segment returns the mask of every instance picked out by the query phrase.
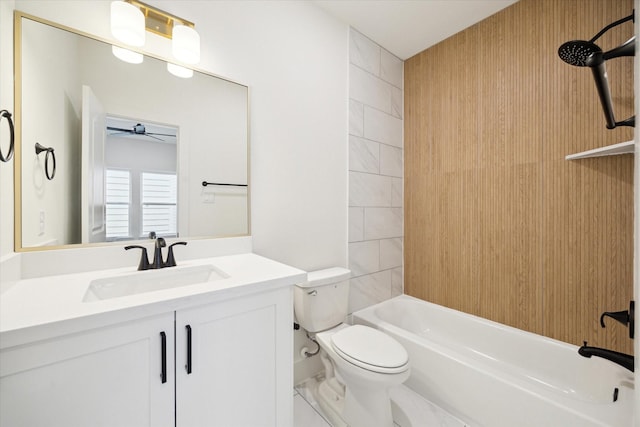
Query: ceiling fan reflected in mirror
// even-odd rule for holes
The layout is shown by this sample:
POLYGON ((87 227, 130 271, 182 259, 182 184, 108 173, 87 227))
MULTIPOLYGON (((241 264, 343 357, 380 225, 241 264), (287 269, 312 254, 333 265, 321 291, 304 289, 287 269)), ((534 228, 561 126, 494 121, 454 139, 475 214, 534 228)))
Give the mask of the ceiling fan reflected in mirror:
POLYGON ((107 126, 108 136, 123 135, 127 135, 144 136, 158 140, 163 142, 167 139, 176 139, 176 134, 153 132, 147 131, 147 127, 141 123, 137 123, 131 127, 125 128, 126 127, 107 126), (160 137, 165 137, 164 139, 160 137))

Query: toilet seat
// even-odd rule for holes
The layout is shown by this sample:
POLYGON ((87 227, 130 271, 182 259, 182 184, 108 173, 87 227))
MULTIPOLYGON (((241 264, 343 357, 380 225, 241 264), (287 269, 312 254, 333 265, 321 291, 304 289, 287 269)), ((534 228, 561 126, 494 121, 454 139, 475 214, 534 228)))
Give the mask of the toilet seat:
POLYGON ((361 368, 378 373, 391 374, 400 373, 408 370, 408 355, 404 347, 394 339, 380 331, 373 328, 361 325, 354 325, 340 330, 331 336, 331 346, 341 358, 361 368))

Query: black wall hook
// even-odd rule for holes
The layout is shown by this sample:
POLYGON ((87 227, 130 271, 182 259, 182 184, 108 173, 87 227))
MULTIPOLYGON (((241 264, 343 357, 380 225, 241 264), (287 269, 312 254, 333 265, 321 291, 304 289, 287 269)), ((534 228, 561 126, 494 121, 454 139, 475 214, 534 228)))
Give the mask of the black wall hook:
POLYGON ((43 147, 40 143, 36 142, 35 147, 36 156, 37 155, 46 150, 45 163, 45 172, 47 179, 51 180, 55 177, 56 169, 56 160, 55 156, 54 149, 50 147, 43 147), (50 155, 52 160, 53 165, 52 167, 52 171, 49 171, 49 163, 50 155))
POLYGON ((602 328, 605 328, 604 317, 610 317, 616 320, 624 325, 629 327, 629 336, 632 340, 634 337, 634 301, 630 301, 630 306, 628 312, 627 310, 615 312, 605 312, 601 315, 600 320, 600 324, 602 328))
POLYGON ((9 148, 7 154, 3 155, 0 148, 0 161, 4 162, 8 162, 12 157, 14 153, 15 142, 14 135, 14 127, 12 119, 12 114, 6 110, 0 110, 0 122, 2 117, 6 118, 9 126, 9 133, 10 137, 9 141, 9 148))

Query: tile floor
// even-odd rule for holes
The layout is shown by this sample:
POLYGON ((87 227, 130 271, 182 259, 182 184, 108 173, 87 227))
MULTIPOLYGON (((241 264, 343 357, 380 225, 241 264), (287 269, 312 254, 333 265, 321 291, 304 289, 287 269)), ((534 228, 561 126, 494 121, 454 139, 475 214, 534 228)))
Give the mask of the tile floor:
POLYGON ((331 426, 310 403, 309 403, 296 391, 294 391, 294 427, 331 427, 331 426))
MULTIPOLYGON (((406 417, 404 421, 396 420, 395 427, 471 427, 402 385, 391 390, 391 398, 404 412, 406 417)), ((324 416, 311 391, 316 378, 311 378, 295 387, 294 392, 294 427, 332 427, 328 420, 324 416)))

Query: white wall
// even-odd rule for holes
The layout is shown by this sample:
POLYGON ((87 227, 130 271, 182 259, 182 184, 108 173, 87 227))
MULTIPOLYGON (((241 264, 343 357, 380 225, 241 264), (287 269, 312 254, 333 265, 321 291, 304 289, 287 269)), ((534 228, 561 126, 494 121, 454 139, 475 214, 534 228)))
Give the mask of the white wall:
MULTIPOLYGON (((35 247, 43 245, 59 245, 80 242, 79 216, 80 196, 79 173, 80 157, 81 80, 78 68, 63 65, 77 63, 80 55, 76 38, 67 32, 43 32, 44 26, 29 22, 24 23, 22 58, 22 108, 32 113, 22 117, 22 233, 22 242, 25 247, 35 247), (47 179, 45 173, 46 153, 36 154, 34 146, 36 142, 44 146, 53 148, 56 161, 56 170, 52 180, 47 179), (52 43, 44 45, 39 41, 47 39, 52 43)), ((53 172, 53 159, 49 158, 49 173, 53 172)))
MULTIPOLYGON (((155 6, 194 22, 201 36, 202 52, 201 69, 238 81, 250 87, 251 133, 251 219, 254 251, 258 253, 306 270, 347 265, 347 164, 348 28, 309 2, 215 1, 149 1, 155 6)), ((41 1, 17 0, 15 8, 110 40, 108 1, 41 1)), ((146 49, 156 54, 168 56, 169 45, 165 39, 148 34, 146 49)), ((7 167, 2 167, 2 202, 3 218, 13 183, 4 178, 7 167)), ((3 251, 11 247, 12 236, 10 221, 3 219, 1 239, 3 251)), ((11 87, 9 61, 2 60, 2 88, 11 87)), ((2 25, 2 59, 7 58, 6 35, 8 26, 2 25)), ((3 0, 0 4, 2 8, 2 23, 12 19, 6 11, 11 6, 3 0)))
MULTIPOLYGON (((13 73, 13 0, 2 0, 0 6, 0 109, 5 109, 13 113, 14 109, 13 98, 13 81, 11 77, 13 73)), ((13 252, 13 209, 14 205, 13 196, 13 170, 14 158, 7 163, 0 163, 0 261, 13 252)), ((8 131, 7 124, 4 118, 0 124, 0 144, 5 155, 8 148, 8 131)))

